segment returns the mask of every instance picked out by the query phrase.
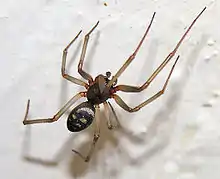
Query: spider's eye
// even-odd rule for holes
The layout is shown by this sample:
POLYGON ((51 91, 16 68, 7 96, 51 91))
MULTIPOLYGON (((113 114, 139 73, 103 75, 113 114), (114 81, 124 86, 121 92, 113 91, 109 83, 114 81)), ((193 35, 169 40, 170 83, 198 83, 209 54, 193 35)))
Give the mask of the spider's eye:
POLYGON ((86 102, 81 104, 72 110, 72 111, 69 115, 69 116, 67 120, 67 127, 69 131, 73 132, 77 132, 83 130, 89 126, 92 122, 94 118, 95 114, 95 112, 94 108, 90 103, 86 102))
POLYGON ((111 75, 111 72, 109 71, 106 72, 106 76, 108 79, 111 75))

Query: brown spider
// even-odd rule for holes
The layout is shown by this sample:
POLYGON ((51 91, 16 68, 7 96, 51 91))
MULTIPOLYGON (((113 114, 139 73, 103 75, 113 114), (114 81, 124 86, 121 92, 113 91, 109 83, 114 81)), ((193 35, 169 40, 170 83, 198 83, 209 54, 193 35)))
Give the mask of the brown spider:
MULTIPOLYGON (((61 72, 63 77, 71 82, 86 87, 86 92, 80 92, 71 98, 52 118, 39 119, 27 120, 28 112, 29 112, 30 100, 28 100, 26 112, 25 117, 23 123, 25 125, 29 124, 42 123, 51 123, 57 121, 78 99, 82 97, 86 97, 87 101, 80 104, 73 109, 70 113, 67 120, 67 127, 69 131, 74 132, 78 132, 83 130, 89 126, 95 118, 95 127, 93 141, 89 150, 88 155, 85 156, 75 150, 72 151, 76 153, 81 157, 87 162, 89 161, 91 157, 95 147, 95 145, 99 138, 100 134, 100 127, 99 125, 100 121, 99 117, 100 109, 99 104, 103 103, 106 112, 111 109, 116 118, 115 112, 111 105, 107 100, 112 97, 120 107, 129 112, 135 112, 139 110, 146 105, 150 103, 156 99, 163 94, 167 86, 169 80, 176 64, 179 58, 179 55, 176 59, 164 84, 163 88, 158 92, 148 99, 143 102, 137 106, 133 108, 129 107, 116 93, 117 91, 130 92, 140 92, 147 88, 159 73, 166 65, 172 58, 176 53, 180 45, 196 21, 201 15, 205 11, 206 6, 197 16, 188 28, 173 50, 165 59, 159 66, 142 86, 136 86, 120 85, 116 86, 117 80, 119 77, 134 59, 144 40, 148 33, 151 26, 156 13, 154 13, 149 24, 147 29, 145 33, 134 52, 112 78, 110 80, 111 73, 106 71, 106 75, 99 74, 93 81, 93 77, 82 69, 88 43, 90 35, 97 26, 99 22, 86 34, 78 67, 78 72, 88 83, 76 78, 69 75, 65 72, 66 60, 68 48, 73 44, 78 37, 82 31, 80 31, 77 35, 66 47, 63 52, 61 72)), ((109 116, 107 117, 109 130, 113 128, 109 116)))

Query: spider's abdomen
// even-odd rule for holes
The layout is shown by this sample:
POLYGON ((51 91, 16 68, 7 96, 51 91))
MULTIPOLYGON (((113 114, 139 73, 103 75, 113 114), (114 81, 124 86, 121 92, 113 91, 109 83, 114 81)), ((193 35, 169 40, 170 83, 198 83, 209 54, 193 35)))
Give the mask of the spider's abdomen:
POLYGON ((73 109, 69 115, 67 121, 67 127, 69 131, 74 132, 78 132, 83 130, 89 126, 92 123, 95 116, 95 110, 94 106, 90 103, 88 102, 84 102, 73 109))

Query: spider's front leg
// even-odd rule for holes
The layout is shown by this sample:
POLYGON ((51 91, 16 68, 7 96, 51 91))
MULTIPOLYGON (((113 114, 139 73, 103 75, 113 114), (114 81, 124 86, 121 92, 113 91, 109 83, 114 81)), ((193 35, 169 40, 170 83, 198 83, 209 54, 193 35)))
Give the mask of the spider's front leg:
POLYGON ((155 11, 151 19, 150 23, 147 28, 143 36, 138 45, 132 54, 132 55, 129 56, 129 57, 119 70, 118 70, 111 80, 108 82, 107 87, 111 87, 117 80, 119 77, 126 69, 129 65, 135 58, 146 37, 148 33, 153 22, 154 18, 156 14, 156 13, 155 11))
POLYGON ((69 47, 72 45, 81 33, 83 31, 80 31, 76 36, 66 47, 63 51, 62 62, 61 69, 61 73, 64 78, 72 82, 73 83, 77 84, 81 86, 85 86, 83 87, 88 88, 88 84, 81 80, 71 76, 66 73, 66 60, 68 52, 69 47))
POLYGON ((88 154, 85 156, 79 152, 73 149, 71 150, 80 156, 85 162, 89 162, 89 161, 91 158, 94 152, 95 147, 98 140, 100 136, 100 109, 99 105, 95 105, 95 121, 93 140, 89 150, 88 154))
POLYGON ((84 42, 81 54, 80 59, 78 66, 78 71, 81 76, 85 79, 89 81, 89 83, 92 83, 93 81, 93 79, 91 75, 87 73, 82 69, 85 57, 86 52, 89 39, 90 34, 92 33, 94 29, 98 26, 99 20, 92 29, 85 35, 84 42))
POLYGON ((79 93, 73 97, 58 111, 52 118, 38 119, 27 120, 28 115, 29 111, 30 104, 30 100, 28 100, 25 116, 23 122, 24 125, 40 123, 51 123, 56 121, 71 107, 76 101, 82 97, 85 97, 86 96, 86 92, 81 92, 79 93))
POLYGON ((125 110, 129 112, 135 112, 139 110, 143 107, 150 103, 159 97, 163 94, 164 94, 166 88, 172 73, 177 62, 179 58, 179 56, 178 56, 174 64, 173 65, 171 70, 168 76, 166 81, 165 82, 163 87, 162 90, 161 90, 151 97, 145 101, 141 103, 141 104, 133 108, 129 107, 118 95, 114 94, 112 95, 114 96, 112 96, 114 100, 115 100, 117 104, 125 110))
MULTIPOLYGON (((115 87, 115 91, 134 92, 139 92, 147 88, 150 84, 156 77, 172 58, 176 53, 176 52, 185 38, 197 20, 202 14, 205 11, 206 7, 197 15, 197 16, 185 32, 175 47, 172 52, 169 53, 169 54, 161 64, 154 72, 146 82, 141 86, 137 86, 121 85, 115 87)), ((140 42, 136 50, 135 51, 118 71, 116 74, 108 84, 109 88, 112 85, 115 80, 119 77, 132 61, 135 57, 135 56, 139 49, 150 27, 154 18, 154 14, 151 20, 151 22, 144 36, 140 42)))

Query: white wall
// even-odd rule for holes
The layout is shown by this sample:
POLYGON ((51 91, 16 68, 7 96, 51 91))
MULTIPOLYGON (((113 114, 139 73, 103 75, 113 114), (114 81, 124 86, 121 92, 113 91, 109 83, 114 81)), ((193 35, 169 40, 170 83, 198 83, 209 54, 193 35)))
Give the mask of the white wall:
MULTIPOLYGON (((1 177, 7 179, 20 179, 29 178, 33 179, 64 178, 110 178, 131 179, 136 178, 159 179, 220 179, 220 100, 220 59, 219 55, 220 43, 219 26, 220 10, 220 3, 213 0, 186 0, 180 1, 158 0, 105 0, 71 0, 37 0, 33 1, 23 0, 0 1, 0 79, 1 83, 0 90, 1 125, 0 132, 0 163, 1 177), (173 48, 189 25, 196 16, 207 5, 207 9, 187 36, 177 53, 180 58, 164 96, 135 114, 126 113, 111 100, 119 117, 123 130, 109 131, 106 127, 103 113, 102 115, 101 138, 91 162, 86 164, 70 150, 74 148, 86 153, 92 139, 92 127, 79 134, 70 135, 66 128, 66 116, 56 123, 30 126, 23 126, 22 121, 24 116, 27 99, 31 99, 30 117, 50 117, 72 96, 83 88, 65 81, 60 75, 60 71, 62 51, 71 39, 82 29, 83 33, 69 51, 68 72, 74 76, 79 77, 76 70, 83 40, 83 35, 100 19, 100 24, 91 36, 85 62, 85 69, 94 76, 109 70, 114 74, 134 50, 149 23, 154 11, 157 12, 153 25, 137 57, 134 61, 120 78, 118 83, 129 84, 142 84, 173 48), (52 165, 53 158, 58 165, 52 165)), ((169 72, 173 59, 147 91, 139 94, 130 94, 118 93, 129 105, 134 106, 148 97, 161 88, 169 72)))

